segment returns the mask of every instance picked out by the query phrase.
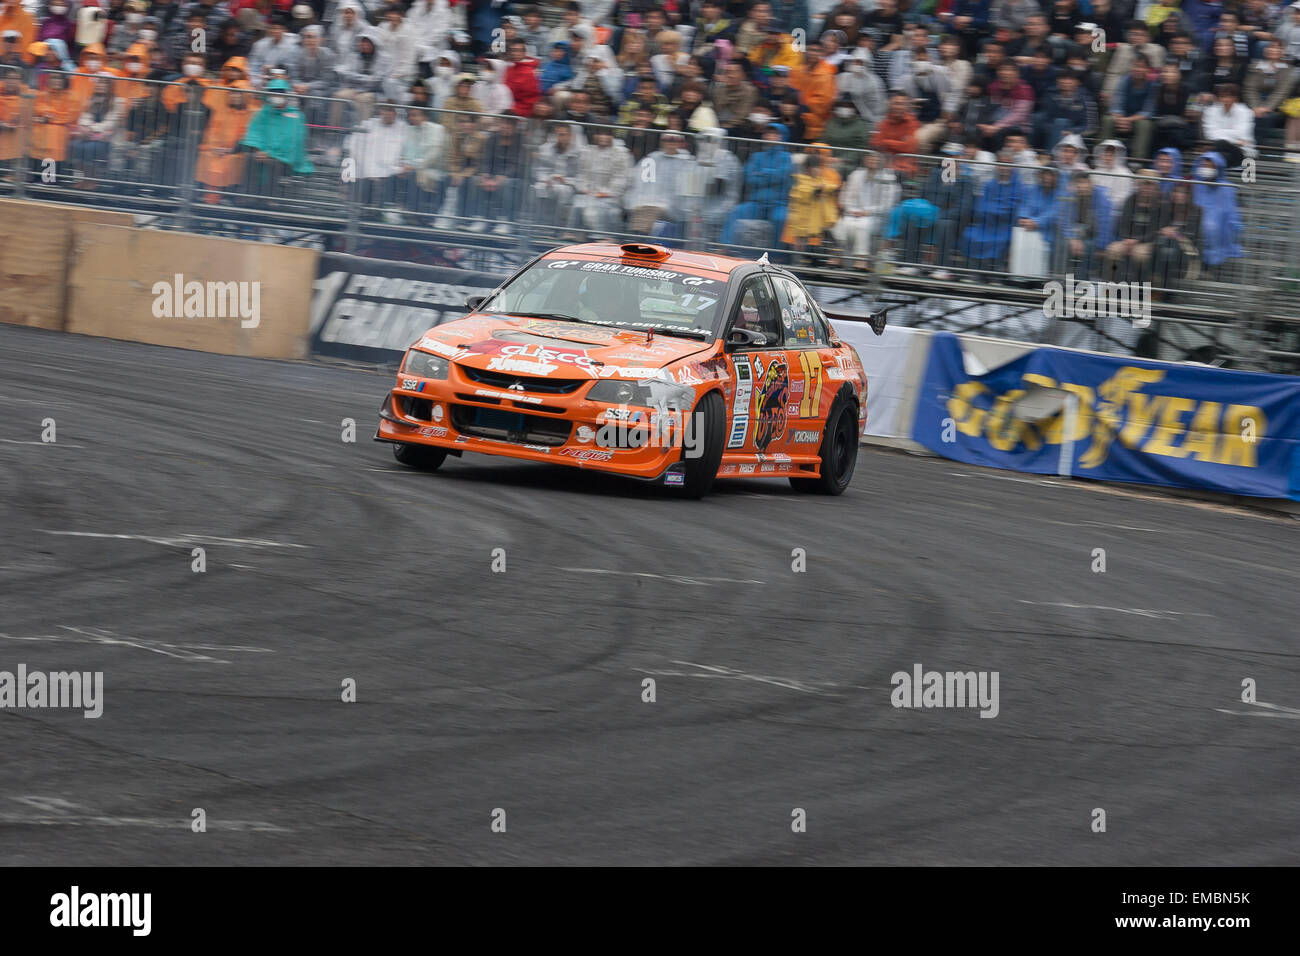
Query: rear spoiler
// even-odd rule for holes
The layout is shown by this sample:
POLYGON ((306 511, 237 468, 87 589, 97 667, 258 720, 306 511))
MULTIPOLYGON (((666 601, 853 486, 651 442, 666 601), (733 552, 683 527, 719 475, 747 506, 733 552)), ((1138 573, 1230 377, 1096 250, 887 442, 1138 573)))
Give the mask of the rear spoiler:
POLYGON ((887 322, 887 313, 902 303, 895 303, 870 313, 853 313, 834 311, 822 307, 823 314, 829 319, 833 321, 865 322, 869 324, 873 331, 878 336, 882 335, 887 322))

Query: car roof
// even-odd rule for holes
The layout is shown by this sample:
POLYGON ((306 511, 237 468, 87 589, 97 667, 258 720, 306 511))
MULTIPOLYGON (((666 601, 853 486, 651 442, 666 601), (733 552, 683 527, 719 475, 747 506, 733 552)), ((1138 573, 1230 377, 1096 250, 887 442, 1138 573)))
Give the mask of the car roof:
POLYGON ((621 244, 609 242, 590 242, 555 248, 544 254, 543 259, 568 256, 590 257, 625 262, 636 262, 651 266, 657 266, 681 269, 685 271, 712 273, 717 275, 728 276, 742 267, 755 265, 754 260, 744 259, 708 253, 689 252, 645 243, 628 244, 644 249, 654 250, 656 255, 652 257, 629 255, 621 244))

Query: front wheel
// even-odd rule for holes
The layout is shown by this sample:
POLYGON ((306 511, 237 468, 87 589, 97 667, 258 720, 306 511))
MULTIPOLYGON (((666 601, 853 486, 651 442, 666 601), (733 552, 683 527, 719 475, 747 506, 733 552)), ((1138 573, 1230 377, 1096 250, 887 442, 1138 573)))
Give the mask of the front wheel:
POLYGON ((688 437, 692 439, 684 449, 682 454, 685 476, 680 492, 687 498, 701 498, 710 491, 717 474, 723 453, 724 407, 722 396, 717 391, 711 391, 701 398, 692 412, 688 425, 688 437))
POLYGON ((816 478, 790 477, 790 483, 796 491, 837 496, 844 492, 852 480, 858 453, 858 421, 856 411, 852 404, 841 397, 837 400, 829 415, 820 450, 820 475, 816 478))
POLYGON ((393 448, 394 458, 400 463, 407 466, 427 471, 433 471, 439 468, 445 460, 447 453, 443 449, 425 445, 405 443, 394 443, 393 448))

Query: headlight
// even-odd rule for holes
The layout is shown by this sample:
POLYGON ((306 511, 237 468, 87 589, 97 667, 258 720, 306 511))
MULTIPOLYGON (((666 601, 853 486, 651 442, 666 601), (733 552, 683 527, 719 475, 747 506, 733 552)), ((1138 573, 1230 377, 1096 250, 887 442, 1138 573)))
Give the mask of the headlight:
POLYGON ((406 351, 401 367, 401 372, 407 374, 430 379, 447 379, 449 363, 447 359, 414 349, 406 351))
POLYGON ((650 407, 668 411, 688 412, 693 408, 694 391, 687 387, 653 379, 636 382, 607 379, 596 382, 587 395, 587 401, 607 403, 614 405, 633 405, 650 407))

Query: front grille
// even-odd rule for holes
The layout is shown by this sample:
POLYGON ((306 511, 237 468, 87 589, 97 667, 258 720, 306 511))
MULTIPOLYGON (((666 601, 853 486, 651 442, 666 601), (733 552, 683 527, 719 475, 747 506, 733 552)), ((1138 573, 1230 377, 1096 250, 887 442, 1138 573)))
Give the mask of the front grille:
POLYGON ((451 409, 451 421, 456 431, 464 434, 523 444, 534 444, 556 446, 564 444, 569 436, 572 424, 567 421, 501 409, 453 405, 451 409))
POLYGON ((488 386, 505 390, 517 383, 521 383, 526 391, 539 393, 566 394, 574 392, 591 379, 553 379, 483 370, 460 365, 457 369, 470 380, 488 386))

